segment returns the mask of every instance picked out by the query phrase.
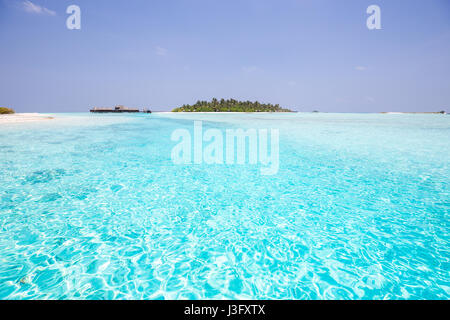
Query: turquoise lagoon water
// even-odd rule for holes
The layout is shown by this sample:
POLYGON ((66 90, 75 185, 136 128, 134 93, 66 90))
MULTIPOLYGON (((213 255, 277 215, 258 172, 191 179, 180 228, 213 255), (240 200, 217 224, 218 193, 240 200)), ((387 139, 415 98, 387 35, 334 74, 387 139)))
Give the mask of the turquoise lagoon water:
POLYGON ((55 114, 55 120, 0 126, 0 299, 345 299, 450 299, 450 170, 450 117, 445 115, 341 114, 161 114, 119 115, 55 114), (171 160, 171 132, 182 127, 192 131, 194 120, 203 120, 203 128, 278 128, 280 133, 280 168, 276 175, 262 176, 257 165, 176 165, 171 160))

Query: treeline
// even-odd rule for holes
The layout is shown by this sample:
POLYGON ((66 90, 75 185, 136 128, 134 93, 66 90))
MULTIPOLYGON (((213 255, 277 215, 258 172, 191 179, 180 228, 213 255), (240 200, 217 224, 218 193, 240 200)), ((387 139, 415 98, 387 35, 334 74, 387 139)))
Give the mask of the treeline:
POLYGON ((15 113, 13 109, 4 107, 0 107, 0 114, 13 114, 15 113))
POLYGON ((249 101, 239 101, 232 99, 223 99, 219 100, 214 97, 210 102, 206 101, 198 101, 192 105, 184 105, 180 107, 173 109, 172 112, 292 112, 291 110, 282 108, 277 104, 267 104, 261 103, 257 101, 253 102, 249 101))

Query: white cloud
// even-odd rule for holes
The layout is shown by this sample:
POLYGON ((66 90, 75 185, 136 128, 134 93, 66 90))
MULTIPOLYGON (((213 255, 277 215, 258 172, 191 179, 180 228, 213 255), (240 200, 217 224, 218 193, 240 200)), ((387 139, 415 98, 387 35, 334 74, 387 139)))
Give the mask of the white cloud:
POLYGON ((156 54, 160 56, 164 56, 166 55, 168 50, 159 46, 157 46, 156 49, 156 54))
POLYGON ((56 14, 56 12, 47 8, 38 5, 33 3, 32 2, 27 0, 27 1, 22 2, 23 9, 27 12, 29 13, 36 14, 48 15, 55 16, 56 14))
POLYGON ((359 71, 363 71, 367 70, 367 67, 363 66, 357 66, 356 65, 355 70, 359 71))

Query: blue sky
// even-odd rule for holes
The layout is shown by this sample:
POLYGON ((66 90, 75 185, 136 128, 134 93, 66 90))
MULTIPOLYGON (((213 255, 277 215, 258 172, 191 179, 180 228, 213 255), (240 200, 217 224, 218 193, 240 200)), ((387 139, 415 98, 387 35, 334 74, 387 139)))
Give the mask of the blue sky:
POLYGON ((49 0, 0 0, 0 106, 11 106, 19 112, 85 112, 92 106, 111 106, 120 104, 166 111, 183 104, 213 98, 232 98, 274 103, 300 111, 317 110, 331 112, 422 111, 450 110, 450 0, 409 1, 351 0, 342 1, 328 0, 131 0, 85 0, 81 1, 49 0), (66 9, 71 3, 81 7, 81 30, 67 30, 66 25, 66 9), (368 30, 366 8, 374 3, 381 8, 381 30, 368 30))

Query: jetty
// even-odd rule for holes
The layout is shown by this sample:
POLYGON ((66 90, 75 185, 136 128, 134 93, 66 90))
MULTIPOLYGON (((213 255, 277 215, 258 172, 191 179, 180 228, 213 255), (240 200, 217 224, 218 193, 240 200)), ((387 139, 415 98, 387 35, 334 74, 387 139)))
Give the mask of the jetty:
POLYGON ((113 108, 97 107, 93 107, 90 111, 90 112, 95 113, 137 113, 141 112, 146 113, 151 113, 151 109, 142 109, 142 112, 140 109, 132 108, 128 108, 122 105, 118 105, 113 108))

